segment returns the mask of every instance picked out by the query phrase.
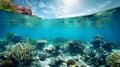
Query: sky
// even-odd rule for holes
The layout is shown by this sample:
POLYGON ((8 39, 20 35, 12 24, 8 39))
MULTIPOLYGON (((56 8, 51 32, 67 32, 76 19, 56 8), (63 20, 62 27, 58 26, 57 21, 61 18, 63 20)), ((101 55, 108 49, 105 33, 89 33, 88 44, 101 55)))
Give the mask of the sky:
POLYGON ((20 5, 27 6, 31 6, 32 11, 33 15, 39 16, 40 17, 49 19, 58 18, 64 18, 69 17, 80 16, 87 15, 95 13, 106 10, 118 7, 120 7, 120 0, 14 0, 14 1, 13 3, 19 2, 17 3, 20 5))

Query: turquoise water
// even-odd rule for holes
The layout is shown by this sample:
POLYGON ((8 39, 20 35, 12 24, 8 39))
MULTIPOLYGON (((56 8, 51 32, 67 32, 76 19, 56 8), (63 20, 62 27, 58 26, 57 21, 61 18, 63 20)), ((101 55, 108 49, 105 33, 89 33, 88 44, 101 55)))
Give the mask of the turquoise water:
POLYGON ((74 62, 74 67, 111 67, 109 66, 116 67, 120 67, 120 65, 118 62, 113 60, 119 60, 120 54, 119 56, 120 50, 120 8, 113 8, 115 9, 108 10, 90 15, 84 16, 73 17, 69 18, 49 19, 39 18, 35 16, 24 15, 0 10, 0 67, 71 67, 74 62))
POLYGON ((98 34, 102 36, 105 40, 116 41, 120 40, 120 21, 119 16, 120 18, 120 8, 114 8, 116 9, 109 10, 94 14, 86 16, 78 17, 67 18, 55 19, 42 19, 34 16, 24 15, 13 13, 1 10, 0 11, 0 37, 3 38, 5 37, 8 32, 13 32, 17 35, 23 36, 24 37, 36 39, 36 40, 41 39, 54 39, 60 37, 72 40, 77 40, 90 41, 93 37, 94 35, 98 34))

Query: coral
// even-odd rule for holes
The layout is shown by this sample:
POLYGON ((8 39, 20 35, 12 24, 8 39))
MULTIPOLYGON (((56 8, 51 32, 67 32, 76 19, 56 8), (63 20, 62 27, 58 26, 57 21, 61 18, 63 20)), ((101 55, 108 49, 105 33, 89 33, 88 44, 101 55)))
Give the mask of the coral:
MULTIPOLYGON (((49 66, 52 67, 58 67, 64 63, 65 63, 65 58, 61 55, 60 55, 56 57, 51 57, 49 62, 49 66)), ((49 59, 49 58, 48 57, 48 59, 49 59)))
POLYGON ((75 65, 76 63, 76 61, 72 59, 70 59, 67 61, 67 65, 75 65))
POLYGON ((84 54, 85 53, 84 50, 85 48, 82 42, 80 41, 75 41, 71 42, 73 41, 68 41, 69 46, 68 44, 68 50, 72 53, 77 53, 84 54))
POLYGON ((9 42, 16 43, 20 42, 24 39, 20 36, 18 36, 13 33, 14 32, 9 32, 7 35, 7 39, 9 42))
POLYGON ((4 40, 0 40, 0 51, 4 51, 5 49, 5 47, 8 43, 9 45, 9 42, 4 40))
POLYGON ((61 47, 59 45, 52 47, 54 46, 48 45, 50 46, 46 46, 44 49, 44 51, 51 55, 52 56, 57 56, 61 54, 62 52, 61 47))
POLYGON ((7 45, 6 48, 7 49, 6 53, 7 51, 6 56, 8 56, 15 59, 17 61, 28 61, 32 59, 34 55, 34 52, 33 52, 35 48, 36 47, 28 43, 18 43, 14 45, 7 45))
POLYGON ((52 54, 53 56, 57 56, 61 54, 62 52, 62 51, 59 45, 57 45, 57 47, 56 45, 54 49, 53 47, 52 54))
POLYGON ((106 60, 107 64, 111 66, 112 67, 120 67, 120 50, 117 50, 115 51, 106 57, 106 60))
POLYGON ((49 63, 50 66, 53 67, 59 67, 64 61, 62 57, 59 56, 55 58, 51 58, 51 61, 49 63))
POLYGON ((43 53, 39 55, 39 59, 42 61, 43 61, 47 58, 47 54, 43 53))
POLYGON ((0 67, 15 67, 15 63, 13 61, 9 60, 4 60, 6 61, 2 61, 0 65, 0 67))
POLYGON ((34 45, 36 42, 37 41, 31 38, 27 38, 26 41, 29 42, 29 43, 34 45))
POLYGON ((106 42, 106 43, 102 45, 102 49, 103 47, 106 51, 111 52, 113 48, 114 49, 118 47, 112 42, 106 42))
POLYGON ((43 47, 49 42, 46 40, 38 40, 37 42, 36 40, 35 46, 36 44, 36 49, 43 49, 43 47))
POLYGON ((97 49, 101 47, 101 43, 102 45, 104 41, 103 40, 100 35, 95 35, 93 41, 90 43, 92 44, 94 49, 97 49))
POLYGON ((4 57, 4 52, 0 52, 0 63, 2 60, 6 60, 5 55, 4 57))

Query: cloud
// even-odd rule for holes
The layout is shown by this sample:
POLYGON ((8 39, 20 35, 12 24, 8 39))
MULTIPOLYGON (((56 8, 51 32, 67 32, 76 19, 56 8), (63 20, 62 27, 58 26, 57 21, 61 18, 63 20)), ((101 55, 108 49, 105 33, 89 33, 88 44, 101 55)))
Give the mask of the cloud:
POLYGON ((50 11, 46 10, 44 10, 43 13, 48 14, 50 14, 50 11))
POLYGON ((33 14, 36 14, 37 16, 41 16, 41 13, 43 15, 47 15, 43 17, 46 17, 48 14, 48 16, 52 16, 57 18, 70 17, 77 16, 81 16, 94 13, 99 11, 106 7, 107 6, 111 3, 113 2, 109 0, 103 2, 92 8, 87 8, 85 5, 83 8, 82 0, 69 0, 71 1, 65 0, 53 0, 55 1, 51 3, 47 3, 42 0, 40 2, 36 1, 38 2, 35 2, 32 0, 31 1, 27 0, 19 0, 17 1, 22 1, 24 3, 25 1, 26 4, 30 4, 32 6, 32 10, 33 14))
POLYGON ((68 17, 79 16, 80 16, 92 14, 97 12, 102 11, 102 9, 109 5, 111 5, 109 4, 113 2, 109 0, 107 1, 106 1, 102 3, 101 2, 98 6, 91 8, 86 8, 88 9, 83 8, 85 9, 83 10, 78 7, 76 9, 74 8, 75 9, 64 7, 63 5, 62 9, 62 12, 61 13, 63 14, 55 16, 58 18, 68 17), (78 12, 77 13, 77 11, 78 11, 78 12))
POLYGON ((82 0, 70 0, 68 3, 68 0, 61 0, 62 2, 62 4, 58 6, 60 8, 56 10, 60 12, 55 13, 56 17, 58 18, 64 16, 62 17, 67 16, 74 14, 76 14, 76 10, 77 11, 80 9, 81 3, 80 1, 82 0), (57 15, 57 13, 58 13, 58 14, 57 15))
POLYGON ((41 8, 45 8, 47 6, 44 2, 40 1, 42 2, 39 2, 38 6, 41 8))
POLYGON ((64 12, 60 12, 62 13, 58 15, 57 13, 56 16, 58 18, 69 17, 78 16, 89 15, 103 10, 101 9, 104 8, 110 4, 111 3, 113 2, 109 0, 107 1, 102 3, 95 7, 89 9, 85 9, 82 11, 74 12, 72 12, 76 10, 72 10, 68 8, 64 7, 63 7, 62 11, 64 12))
POLYGON ((75 14, 75 11, 78 10, 78 7, 80 7, 80 5, 78 6, 78 4, 81 4, 78 2, 79 0, 75 0, 75 1, 74 0, 71 1, 70 5, 69 2, 67 3, 67 0, 65 0, 65 3, 62 2, 60 1, 56 1, 51 4, 49 4, 44 2, 39 2, 39 4, 38 5, 40 9, 42 9, 41 12, 47 15, 53 15, 55 17, 59 18, 59 17, 71 15, 70 14, 75 14), (43 7, 44 9, 42 9, 43 7), (73 2, 73 3, 72 2, 73 2), (72 4, 72 5, 71 5, 72 4))

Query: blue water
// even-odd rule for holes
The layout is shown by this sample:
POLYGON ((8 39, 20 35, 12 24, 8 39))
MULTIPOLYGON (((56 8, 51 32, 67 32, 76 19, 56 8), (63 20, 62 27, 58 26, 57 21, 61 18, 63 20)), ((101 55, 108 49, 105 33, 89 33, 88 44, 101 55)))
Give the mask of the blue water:
POLYGON ((80 17, 65 18, 59 19, 42 19, 37 17, 25 15, 18 14, 5 11, 1 10, 0 11, 0 38, 1 38, 5 37, 8 32, 13 32, 17 35, 18 35, 29 38, 38 39, 54 39, 58 37, 61 37, 72 40, 77 40, 90 41, 93 37, 94 35, 98 34, 102 36, 105 40, 116 41, 120 40, 120 8, 116 8, 111 10, 105 11, 102 12, 104 13, 100 15, 94 14, 86 16, 80 17))

